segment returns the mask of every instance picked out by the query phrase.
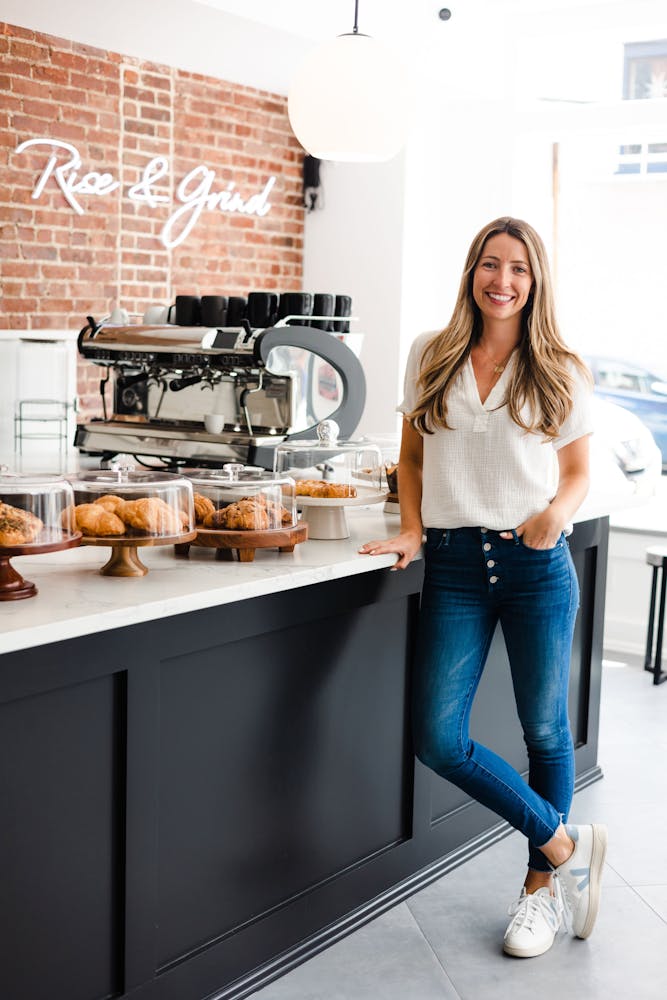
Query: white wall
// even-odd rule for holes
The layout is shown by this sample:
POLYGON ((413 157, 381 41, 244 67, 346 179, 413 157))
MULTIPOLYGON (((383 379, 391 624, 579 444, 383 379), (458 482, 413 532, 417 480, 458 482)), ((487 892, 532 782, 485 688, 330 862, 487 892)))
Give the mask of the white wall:
POLYGON ((0 0, 0 18, 6 22, 116 52, 278 93, 286 93, 293 65, 302 58, 304 39, 189 0, 63 0, 0 0))
POLYGON ((352 295, 352 312, 361 321, 351 324, 351 331, 365 334, 360 357, 367 377, 367 403, 358 434, 392 431, 396 424, 396 390, 400 378, 398 348, 401 316, 403 223, 405 184, 405 158, 400 155, 388 163, 378 164, 323 163, 320 169, 325 208, 310 213, 306 218, 304 288, 313 292, 328 292, 352 295))

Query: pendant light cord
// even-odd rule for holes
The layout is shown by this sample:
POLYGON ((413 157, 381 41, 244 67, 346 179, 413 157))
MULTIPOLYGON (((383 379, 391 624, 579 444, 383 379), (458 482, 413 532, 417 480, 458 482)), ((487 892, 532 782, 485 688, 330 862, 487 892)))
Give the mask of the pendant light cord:
POLYGON ((354 20, 353 33, 358 33, 358 12, 359 0, 355 0, 355 7, 354 20))

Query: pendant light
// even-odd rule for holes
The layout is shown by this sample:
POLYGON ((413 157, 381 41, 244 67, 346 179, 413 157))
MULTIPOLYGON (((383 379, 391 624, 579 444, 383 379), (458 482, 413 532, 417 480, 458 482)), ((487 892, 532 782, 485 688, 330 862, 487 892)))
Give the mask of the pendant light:
POLYGON ((358 10, 359 0, 355 0, 354 23, 353 30, 315 48, 294 74, 288 96, 288 112, 291 125, 296 137, 309 154, 320 159, 355 162, 376 162, 389 160, 398 153, 406 141, 411 103, 410 86, 407 71, 399 55, 377 40, 358 31, 358 10))

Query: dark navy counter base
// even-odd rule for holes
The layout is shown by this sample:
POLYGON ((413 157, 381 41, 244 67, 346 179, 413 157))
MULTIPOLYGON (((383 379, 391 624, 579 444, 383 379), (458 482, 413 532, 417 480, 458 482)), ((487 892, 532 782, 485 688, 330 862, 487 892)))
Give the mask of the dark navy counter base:
MULTIPOLYGON (((6 654, 0 658, 0 882, 1 1000, 196 1000, 244 997, 509 832, 493 815, 417 763, 411 751, 408 691, 422 568, 421 560, 399 574, 385 569, 6 654)), ((570 695, 579 787, 599 777, 597 742, 608 521, 603 519, 577 524, 570 544, 581 586, 582 606, 576 629, 570 695)), ((497 634, 476 704, 472 730, 523 771, 527 768, 502 640, 497 634)))

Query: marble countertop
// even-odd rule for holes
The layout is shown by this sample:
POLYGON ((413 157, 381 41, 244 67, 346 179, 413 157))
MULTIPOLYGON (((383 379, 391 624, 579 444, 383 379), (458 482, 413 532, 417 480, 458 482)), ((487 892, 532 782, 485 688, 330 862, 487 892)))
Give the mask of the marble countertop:
MULTIPOLYGON (((358 547, 366 541, 390 537, 399 530, 399 517, 374 507, 347 509, 350 538, 333 541, 310 540, 296 546, 292 554, 259 549, 252 563, 217 561, 212 550, 191 546, 188 558, 174 556, 173 546, 140 548, 140 557, 150 573, 137 579, 100 576, 99 571, 111 554, 107 547, 84 546, 61 552, 12 558, 12 564, 24 578, 37 584, 37 596, 19 601, 0 602, 0 653, 15 651, 84 635, 336 579, 393 566, 395 554, 372 556, 358 554, 358 547)), ((632 506, 629 500, 599 495, 590 497, 578 512, 575 522, 605 516, 616 508, 632 506)))
POLYGON ((188 558, 175 557, 173 546, 140 548, 139 556, 149 571, 145 577, 124 578, 100 576, 99 571, 111 554, 107 547, 85 546, 55 553, 12 558, 12 565, 24 578, 35 583, 39 592, 35 597, 16 601, 0 602, 0 653, 15 651, 96 632, 314 584, 392 566, 396 559, 395 554, 374 556, 358 554, 359 546, 369 540, 389 537, 398 531, 399 517, 383 513, 377 506, 347 510, 350 538, 333 541, 310 540, 296 546, 293 553, 280 553, 276 550, 258 550, 252 563, 217 561, 213 550, 191 546, 188 558))

